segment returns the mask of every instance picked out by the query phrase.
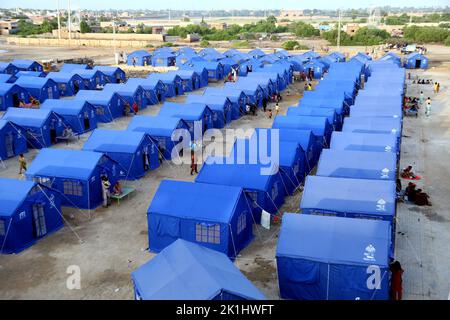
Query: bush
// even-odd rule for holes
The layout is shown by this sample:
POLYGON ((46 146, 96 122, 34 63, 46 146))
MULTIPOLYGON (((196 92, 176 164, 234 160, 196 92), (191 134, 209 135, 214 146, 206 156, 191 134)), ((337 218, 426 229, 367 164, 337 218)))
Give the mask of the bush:
MULTIPOLYGON (((384 43, 390 38, 390 34, 384 30, 374 29, 365 27, 357 30, 355 34, 351 36, 344 32, 341 32, 341 39, 340 44, 344 46, 353 45, 360 45, 364 46, 369 45, 376 45, 384 43)), ((331 43, 331 44, 336 45, 337 41, 337 30, 333 30, 322 33, 322 37, 331 43)))
POLYGON ((282 44, 282 48, 286 50, 295 50, 293 49, 297 47, 300 46, 299 42, 294 40, 291 40, 287 41, 282 44))
POLYGON ((270 40, 273 41, 278 41, 279 39, 280 38, 276 35, 271 35, 270 40))
POLYGON ((250 43, 246 40, 242 40, 244 41, 237 41, 232 44, 232 47, 235 48, 248 48, 250 47, 250 43))
POLYGON ((444 42, 444 45, 449 46, 450 46, 450 35, 449 35, 444 42))
POLYGON ((210 46, 210 45, 209 41, 205 40, 202 40, 199 45, 204 48, 210 46))
POLYGON ((427 27, 411 26, 403 28, 404 34, 404 38, 412 41, 424 43, 444 43, 450 34, 450 32, 448 29, 437 27, 427 27))
POLYGON ((312 37, 321 35, 319 30, 314 28, 311 24, 309 24, 302 22, 297 22, 290 25, 289 30, 293 33, 298 37, 312 37))

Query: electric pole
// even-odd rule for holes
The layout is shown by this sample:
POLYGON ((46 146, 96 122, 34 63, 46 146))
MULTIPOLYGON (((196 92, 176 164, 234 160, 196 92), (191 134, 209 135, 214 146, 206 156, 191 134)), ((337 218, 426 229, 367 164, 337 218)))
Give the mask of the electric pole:
POLYGON ((60 14, 60 7, 59 0, 57 0, 57 15, 58 31, 58 39, 61 40, 61 31, 60 14))
POLYGON ((337 36, 337 50, 340 51, 340 41, 341 25, 341 12, 339 8, 338 13, 338 28, 337 33, 338 31, 337 36))
POLYGON ((70 46, 71 34, 71 11, 70 2, 71 4, 70 0, 68 0, 68 32, 69 40, 69 44, 70 46))

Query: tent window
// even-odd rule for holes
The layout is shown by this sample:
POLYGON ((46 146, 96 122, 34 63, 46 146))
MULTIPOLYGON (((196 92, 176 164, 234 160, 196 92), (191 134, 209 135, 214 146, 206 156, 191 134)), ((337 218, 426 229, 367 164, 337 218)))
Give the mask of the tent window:
POLYGON ((220 244, 220 225, 218 224, 211 225, 199 223, 197 224, 196 225, 196 241, 199 242, 209 243, 216 244, 220 244))
POLYGON ((82 190, 82 186, 79 182, 71 181, 65 181, 64 180, 63 185, 64 194, 69 195, 78 196, 82 196, 83 194, 82 190))
POLYGON ((5 236, 6 232, 5 222, 4 220, 0 220, 0 236, 5 236))
POLYGON ((237 226, 237 234, 239 234, 246 229, 247 225, 247 211, 245 211, 238 217, 237 226))

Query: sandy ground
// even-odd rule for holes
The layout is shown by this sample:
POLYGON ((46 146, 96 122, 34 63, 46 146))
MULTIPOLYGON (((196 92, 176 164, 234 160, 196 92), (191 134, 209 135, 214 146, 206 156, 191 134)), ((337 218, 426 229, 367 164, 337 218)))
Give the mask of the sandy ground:
MULTIPOLYGON (((173 179, 191 181, 196 177, 190 176, 188 166, 176 166, 168 162, 139 180, 125 183, 137 187, 137 191, 130 199, 106 209, 101 208, 91 212, 63 208, 66 226, 20 254, 0 256, 0 299, 134 299, 129 273, 154 256, 146 250, 148 246, 146 212, 161 179, 173 179), (68 290, 66 286, 67 268, 72 265, 81 267, 81 290, 68 290)), ((431 196, 434 206, 425 208, 404 204, 398 205, 398 219, 396 251, 396 258, 401 261, 405 270, 404 279, 404 294, 406 299, 447 299, 449 293, 450 255, 447 249, 450 238, 450 204, 449 193, 448 146, 450 135, 448 131, 450 108, 448 103, 450 79, 450 48, 428 47, 432 64, 430 70, 412 72, 441 82, 441 93, 435 97, 430 86, 424 91, 433 98, 433 113, 428 119, 421 113, 418 119, 405 118, 401 162, 402 168, 410 163, 423 178, 419 183, 431 196)), ((279 299, 275 257, 279 225, 273 225, 271 230, 254 227, 255 240, 237 257, 236 264, 251 281, 270 299, 279 299)), ((98 49, 69 50, 62 48, 42 48, 38 50, 23 48, 9 48, 8 57, 46 59, 46 54, 65 57, 84 56, 99 57, 98 63, 107 63, 107 56, 98 49)), ((231 123, 229 128, 240 128, 271 127, 272 121, 259 112, 257 117, 247 116, 231 123)), ((288 106, 296 104, 302 93, 302 85, 297 84, 291 87, 289 97, 285 91, 280 114, 285 113, 288 106)), ((6 168, 0 169, 0 177, 18 178, 17 158, 5 162, 6 168)), ((280 212, 298 212, 301 190, 287 199, 280 212)), ((130 118, 123 118, 100 127, 122 129, 128 125, 130 118)), ((80 149, 90 134, 86 134, 80 140, 67 145, 59 144, 53 147, 80 149)), ((161 106, 151 106, 141 114, 157 114, 161 106)), ((30 164, 37 153, 35 149, 25 154, 30 164)), ((417 94, 418 87, 411 86, 408 90, 410 94, 417 94)), ((358 51, 365 48, 347 48, 347 50, 358 51)), ((172 101, 183 101, 186 97, 178 97, 172 101)), ((1 61, 5 54, 0 54, 1 61)))

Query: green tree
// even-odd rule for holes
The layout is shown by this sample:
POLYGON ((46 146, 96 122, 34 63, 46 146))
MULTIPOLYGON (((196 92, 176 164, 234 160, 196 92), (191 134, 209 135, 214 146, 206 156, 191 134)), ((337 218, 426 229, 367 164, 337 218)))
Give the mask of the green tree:
POLYGON ((293 50, 300 45, 298 41, 292 40, 288 40, 290 41, 287 41, 282 44, 282 48, 286 50, 293 50))
POLYGON ((271 15, 272 16, 267 17, 266 22, 267 20, 267 23, 273 24, 277 23, 277 20, 275 16, 271 15))
POLYGON ((83 33, 89 33, 91 32, 91 28, 84 18, 82 21, 81 19, 80 26, 80 32, 83 33))
POLYGON ((199 45, 204 48, 210 46, 210 45, 209 41, 205 40, 202 40, 199 45))

